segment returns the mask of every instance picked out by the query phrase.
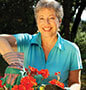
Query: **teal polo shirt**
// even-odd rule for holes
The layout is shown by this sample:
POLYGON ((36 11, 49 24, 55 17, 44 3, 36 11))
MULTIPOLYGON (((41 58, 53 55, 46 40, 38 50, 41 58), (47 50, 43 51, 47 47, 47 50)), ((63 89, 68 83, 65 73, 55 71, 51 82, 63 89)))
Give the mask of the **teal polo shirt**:
MULTIPOLYGON (((55 73, 56 72, 61 72, 60 77, 60 82, 63 82, 67 87, 68 79, 69 71, 75 70, 82 69, 82 64, 79 48, 73 43, 69 41, 62 38, 59 33, 57 34, 58 38, 57 42, 56 43, 50 52, 48 56, 47 62, 45 59, 45 55, 42 47, 41 46, 41 34, 40 32, 37 34, 31 35, 26 33, 24 34, 15 34, 14 37, 16 38, 17 42, 18 52, 24 52, 24 67, 28 68, 29 65, 38 69, 39 70, 44 69, 48 69, 50 74, 50 76, 41 83, 47 84, 48 82, 49 81, 53 79, 57 79, 58 78, 54 75, 55 73)), ((41 78, 41 76, 38 77, 40 78, 36 77, 37 78, 37 82, 40 82, 41 78)))

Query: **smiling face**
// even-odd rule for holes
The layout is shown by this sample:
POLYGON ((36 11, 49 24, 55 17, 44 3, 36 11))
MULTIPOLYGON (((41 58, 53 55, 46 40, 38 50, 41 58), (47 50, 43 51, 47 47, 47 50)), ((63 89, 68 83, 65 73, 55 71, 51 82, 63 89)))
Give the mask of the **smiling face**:
POLYGON ((54 10, 55 9, 49 8, 50 9, 46 8, 44 8, 40 9, 37 13, 37 19, 36 19, 39 32, 40 32, 43 37, 45 36, 45 37, 49 36, 47 37, 52 37, 54 34, 56 37, 56 33, 60 25, 60 23, 57 17, 56 18, 56 14, 54 10))

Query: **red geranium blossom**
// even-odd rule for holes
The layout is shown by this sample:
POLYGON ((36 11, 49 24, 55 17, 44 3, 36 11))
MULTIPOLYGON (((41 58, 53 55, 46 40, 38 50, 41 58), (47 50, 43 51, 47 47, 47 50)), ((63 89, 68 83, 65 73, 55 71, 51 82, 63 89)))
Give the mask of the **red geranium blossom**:
POLYGON ((2 85, 2 80, 0 80, 0 87, 2 87, 3 89, 4 85, 2 85))
POLYGON ((55 76, 56 75, 60 74, 60 72, 55 72, 55 76))
POLYGON ((17 85, 16 85, 11 89, 14 90, 18 90, 19 86, 17 85))
POLYGON ((38 70, 36 68, 29 66, 30 72, 31 70, 30 75, 37 75, 38 70))
POLYGON ((52 79, 54 80, 49 81, 49 83, 55 85, 57 80, 56 79, 52 79))
POLYGON ((33 87, 35 85, 36 87, 37 83, 35 78, 34 80, 34 77, 30 76, 25 76, 27 77, 23 77, 20 82, 21 84, 26 85, 30 87, 33 87))
POLYGON ((36 80, 37 79, 35 79, 31 76, 25 76, 27 77, 23 77, 20 82, 20 85, 16 85, 11 89, 14 90, 34 90, 34 88, 32 88, 32 87, 37 85, 36 80))
POLYGON ((56 84, 58 86, 64 89, 64 83, 62 83, 58 81, 56 84))
POLYGON ((2 77, 3 76, 0 76, 0 80, 2 77))
POLYGON ((49 73, 48 69, 40 69, 42 70, 38 71, 39 72, 37 73, 42 75, 44 79, 48 78, 49 74, 49 73))
POLYGON ((64 89, 64 83, 62 83, 55 79, 52 80, 48 82, 51 84, 56 85, 64 89))
POLYGON ((14 90, 34 90, 34 88, 23 86, 25 85, 19 84, 21 85, 16 85, 11 89, 14 90))
POLYGON ((25 86, 21 84, 20 85, 16 85, 11 89, 14 90, 27 90, 25 86))
MULTIPOLYGON (((44 77, 43 78, 42 80, 48 78, 49 74, 49 73, 48 69, 41 69, 39 72, 36 68, 29 66, 30 71, 29 72, 27 68, 25 68, 25 69, 27 73, 27 76, 23 77, 20 82, 20 85, 16 85, 11 89, 14 90, 34 90, 35 86, 38 87, 40 86, 37 86, 37 83, 35 78, 34 80, 34 75, 36 75, 40 74, 44 77)), ((60 72, 56 72, 55 75, 57 75, 58 80, 54 79, 48 82, 54 85, 56 85, 64 89, 64 84, 60 82, 59 81, 60 78, 58 74, 60 74, 60 72)), ((39 84, 38 83, 38 85, 39 85, 39 84)))

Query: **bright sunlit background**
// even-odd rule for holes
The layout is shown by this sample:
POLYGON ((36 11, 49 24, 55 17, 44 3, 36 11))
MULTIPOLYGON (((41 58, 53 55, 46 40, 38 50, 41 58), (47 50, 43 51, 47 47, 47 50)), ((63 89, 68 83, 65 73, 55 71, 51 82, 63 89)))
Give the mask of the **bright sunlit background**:
POLYGON ((84 10, 83 11, 83 12, 81 16, 81 20, 86 21, 86 9, 84 10))

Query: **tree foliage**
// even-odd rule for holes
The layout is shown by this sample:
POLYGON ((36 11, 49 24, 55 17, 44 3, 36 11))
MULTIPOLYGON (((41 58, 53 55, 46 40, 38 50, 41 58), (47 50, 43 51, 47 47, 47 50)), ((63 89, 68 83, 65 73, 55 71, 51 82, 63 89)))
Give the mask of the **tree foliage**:
POLYGON ((1 28, 0 32, 3 33, 12 33, 25 32, 33 34, 34 33, 36 29, 34 29, 35 27, 35 22, 33 14, 33 7, 34 3, 33 0, 0 0, 0 30, 1 28))
POLYGON ((81 15, 83 10, 85 9, 86 5, 86 0, 59 0, 61 1, 63 5, 64 13, 63 23, 61 24, 63 24, 63 28, 61 32, 61 33, 64 37, 65 38, 69 40, 74 41, 74 40, 76 36, 79 24, 81 20, 81 15), (70 28, 71 23, 73 23, 72 28, 70 28), (77 8, 78 10, 77 15, 76 12, 77 8), (76 18, 74 18, 74 16, 76 13, 76 18))
POLYGON ((82 21, 79 26, 78 31, 76 35, 75 42, 79 47, 81 52, 82 58, 83 60, 86 59, 86 22, 84 22, 82 21))

